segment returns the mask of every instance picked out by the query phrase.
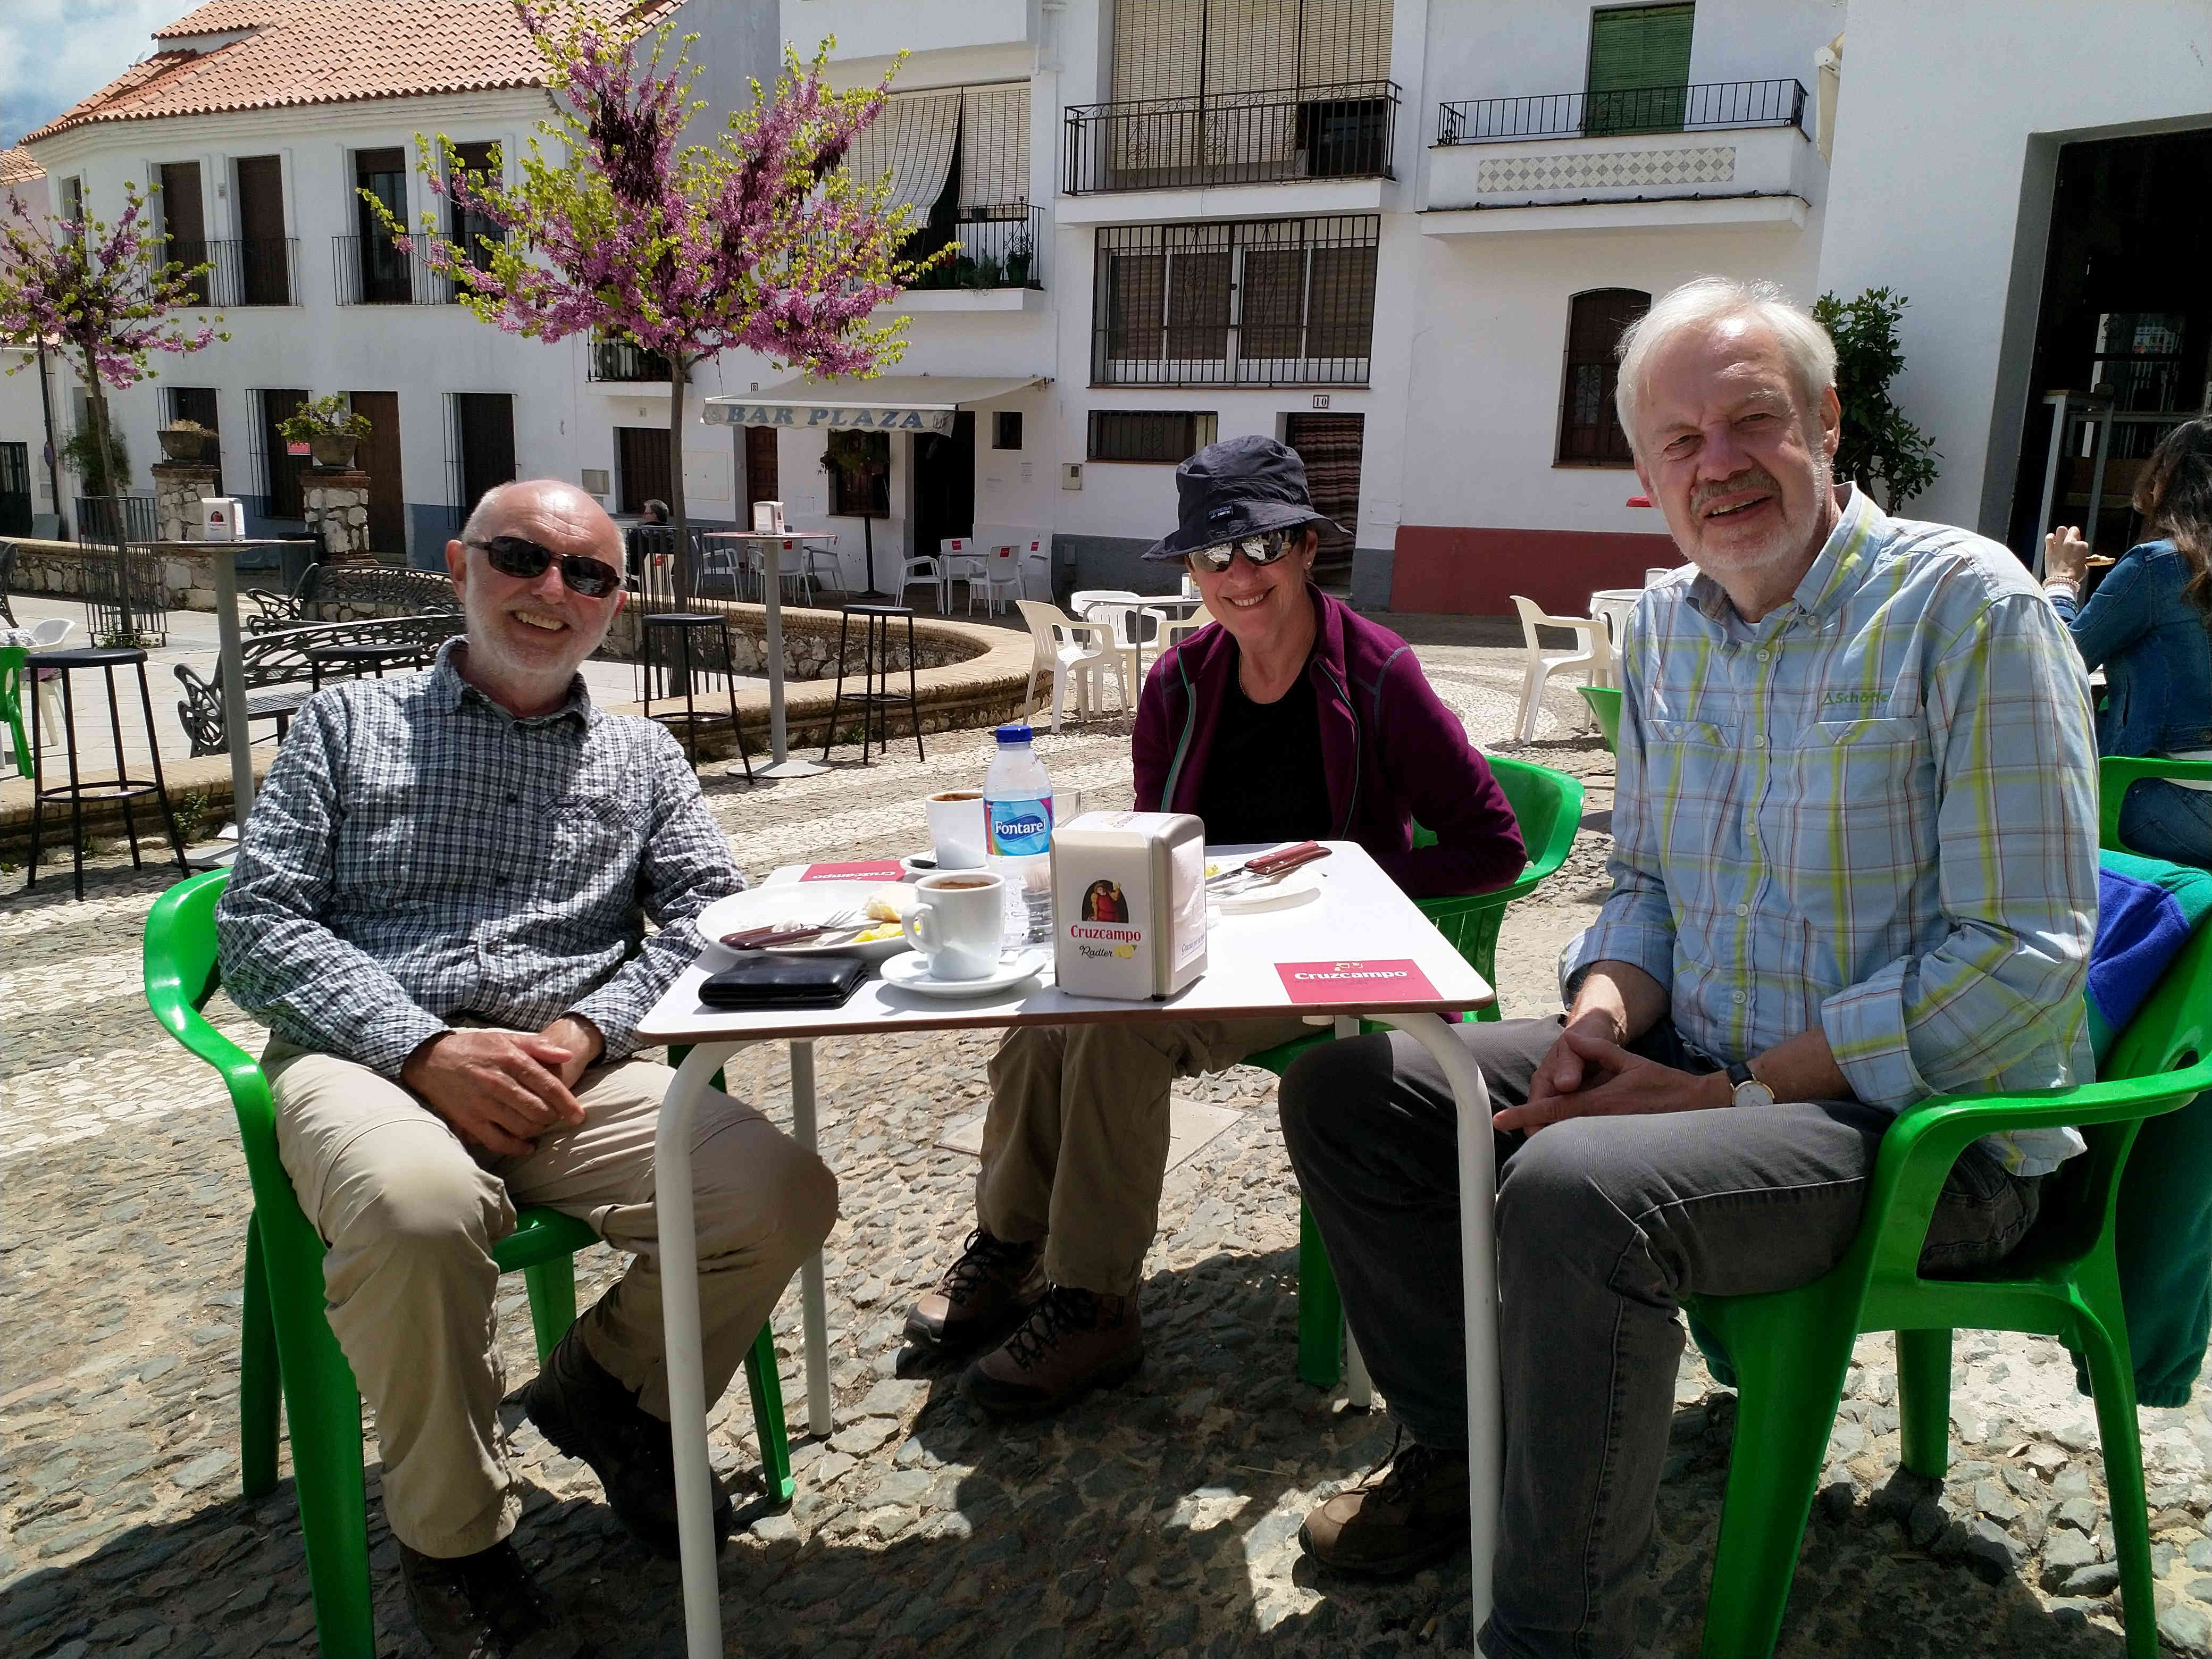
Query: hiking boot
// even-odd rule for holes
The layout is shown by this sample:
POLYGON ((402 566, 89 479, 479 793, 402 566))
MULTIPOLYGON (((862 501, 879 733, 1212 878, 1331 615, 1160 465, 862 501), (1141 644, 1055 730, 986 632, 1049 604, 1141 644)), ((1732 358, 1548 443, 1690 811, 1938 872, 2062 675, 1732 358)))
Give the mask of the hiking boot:
POLYGON ((998 1340, 1044 1295, 1046 1285, 1041 1265, 1042 1245, 1001 1241, 979 1227, 969 1235, 960 1256, 944 1275, 936 1288, 921 1297, 906 1317, 905 1332, 910 1343, 944 1352, 965 1352, 998 1340))
POLYGON ((408 1605, 433 1652, 441 1659, 597 1659, 598 1652, 544 1596, 508 1539, 483 1551, 458 1558, 433 1558, 399 1545, 401 1569, 408 1605))
POLYGON ((969 1365, 958 1383, 961 1395, 988 1413, 1008 1416, 1033 1416, 1056 1410, 1095 1387, 1112 1387, 1133 1375, 1143 1363, 1144 1346, 1136 1298, 1106 1296, 1073 1287, 1051 1285, 1026 1320, 1000 1345, 969 1365))
MULTIPOLYGON (((625 1388, 592 1358, 581 1342, 581 1322, 570 1328, 520 1397, 526 1415, 558 1450, 588 1464, 600 1480, 611 1508, 629 1529, 653 1553, 672 1559, 679 1554, 672 1432, 669 1425, 641 1407, 636 1392, 625 1388)), ((732 1501, 709 1474, 714 1488, 714 1534, 716 1551, 726 1542, 733 1526, 732 1501)))
POLYGON ((1403 1443, 1401 1432, 1389 1459, 1352 1489, 1330 1498, 1309 1514, 1299 1534, 1302 1547, 1322 1566, 1348 1575, 1384 1577, 1406 1574, 1468 1548, 1469 1531, 1469 1476, 1467 1453, 1403 1443))

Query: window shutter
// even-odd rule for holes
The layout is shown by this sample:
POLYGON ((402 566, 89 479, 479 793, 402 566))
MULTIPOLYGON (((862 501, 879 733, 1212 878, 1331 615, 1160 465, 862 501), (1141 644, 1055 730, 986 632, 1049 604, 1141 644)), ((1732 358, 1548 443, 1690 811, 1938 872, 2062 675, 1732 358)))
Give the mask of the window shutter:
POLYGON ((1206 7, 1204 0, 1115 0, 1114 17, 1113 102, 1197 96, 1205 59, 1206 7))
POLYGON ((1025 209, 1029 202, 1030 89, 1026 82, 1014 85, 964 88, 962 94, 961 174, 958 205, 962 208, 1025 209))
POLYGON ((1329 86, 1389 78, 1394 0, 1302 0, 1299 20, 1299 85, 1305 87, 1329 86))
POLYGON ((1620 8, 1593 13, 1584 127, 1592 134, 1679 130, 1681 123, 1688 81, 1695 5, 1669 4, 1620 8))
POLYGON ((910 229, 924 225, 949 179, 959 128, 963 94, 957 90, 946 93, 921 93, 890 96, 875 121, 857 136, 851 148, 848 165, 858 179, 871 184, 890 172, 893 181, 886 208, 911 207, 910 229))

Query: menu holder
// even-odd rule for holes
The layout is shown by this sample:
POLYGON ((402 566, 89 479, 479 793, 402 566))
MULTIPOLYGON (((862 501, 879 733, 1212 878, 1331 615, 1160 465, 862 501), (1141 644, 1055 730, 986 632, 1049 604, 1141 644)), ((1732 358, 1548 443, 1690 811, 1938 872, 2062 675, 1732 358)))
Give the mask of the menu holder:
POLYGON ((1378 1002, 1435 999, 1437 994, 1431 981, 1412 959, 1377 959, 1276 963, 1276 969, 1291 1002, 1296 1005, 1340 1003, 1370 993, 1378 1002))
POLYGON ((836 881, 876 881, 896 882, 902 879, 905 872, 900 862, 895 860, 844 862, 821 862, 809 865, 799 877, 800 882, 836 881))

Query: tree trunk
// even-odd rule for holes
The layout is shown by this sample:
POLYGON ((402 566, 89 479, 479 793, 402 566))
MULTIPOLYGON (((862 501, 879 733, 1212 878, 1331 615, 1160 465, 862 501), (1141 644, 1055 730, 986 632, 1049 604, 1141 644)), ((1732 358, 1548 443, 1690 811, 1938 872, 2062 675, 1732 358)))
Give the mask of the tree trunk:
POLYGON ((88 493, 94 495, 118 495, 120 492, 112 440, 112 431, 104 388, 99 378, 93 352, 88 347, 84 352, 88 406, 100 459, 103 477, 97 486, 88 493))
MULTIPOLYGON (((108 408, 92 349, 88 345, 84 351, 88 412, 91 416, 103 473, 102 487, 91 492, 95 496, 106 495, 111 504, 105 508, 94 507, 95 515, 104 511, 109 515, 116 548, 116 586, 118 610, 116 642, 127 646, 135 643, 137 629, 131 601, 131 576, 128 528, 124 520, 108 408)), ((79 524, 80 539, 85 535, 85 526, 79 524)))
POLYGON ((689 368, 692 360, 679 352, 669 355, 671 371, 670 403, 670 507, 674 544, 672 566, 677 593, 686 602, 696 597, 696 578, 690 556, 685 496, 683 438, 689 368))

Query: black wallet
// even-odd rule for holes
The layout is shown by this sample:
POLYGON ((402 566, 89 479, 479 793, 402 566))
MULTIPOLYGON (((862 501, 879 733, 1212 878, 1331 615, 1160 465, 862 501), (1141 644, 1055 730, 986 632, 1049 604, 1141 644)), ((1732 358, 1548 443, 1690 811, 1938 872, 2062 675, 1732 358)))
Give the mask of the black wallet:
POLYGON ((751 957, 707 978, 699 988, 700 1002, 710 1008, 735 1010, 766 1010, 835 1007, 845 1003, 866 975, 867 965, 861 958, 835 957, 801 961, 769 957, 751 957))

